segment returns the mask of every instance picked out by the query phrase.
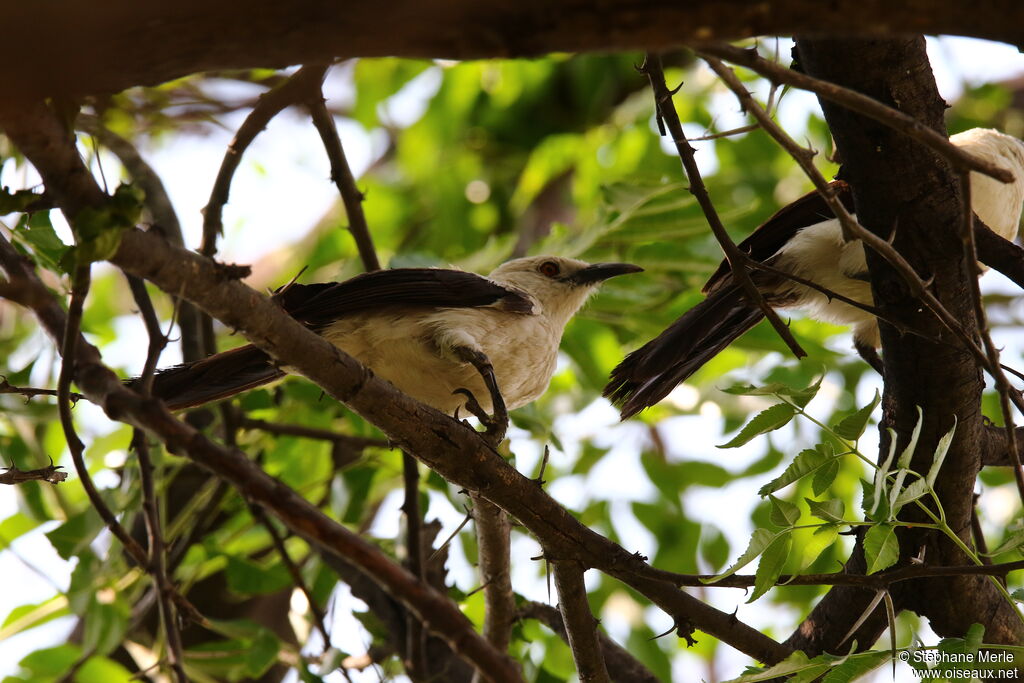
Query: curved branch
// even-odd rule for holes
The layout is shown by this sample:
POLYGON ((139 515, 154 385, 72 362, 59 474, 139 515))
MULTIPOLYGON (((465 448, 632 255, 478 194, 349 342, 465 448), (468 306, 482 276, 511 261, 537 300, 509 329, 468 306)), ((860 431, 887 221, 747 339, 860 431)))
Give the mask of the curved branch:
POLYGON ((256 0, 247 3, 244 22, 238 19, 238 4, 232 0, 183 0, 175 3, 114 0, 99 5, 68 0, 53 0, 45 3, 5 2, 5 24, 11 26, 47 28, 47 50, 38 50, 36 31, 9 31, 0 45, 0 79, 7 93, 23 93, 30 97, 111 93, 136 85, 153 85, 197 72, 329 62, 336 58, 387 56, 460 59, 532 57, 551 52, 618 51, 636 49, 662 50, 698 40, 807 33, 852 35, 955 34, 1024 45, 1024 4, 1008 0, 980 4, 953 0, 861 0, 855 4, 799 0, 692 0, 683 4, 650 0, 618 0, 602 3, 572 1, 524 0, 481 3, 474 0, 395 0, 387 4, 256 0))

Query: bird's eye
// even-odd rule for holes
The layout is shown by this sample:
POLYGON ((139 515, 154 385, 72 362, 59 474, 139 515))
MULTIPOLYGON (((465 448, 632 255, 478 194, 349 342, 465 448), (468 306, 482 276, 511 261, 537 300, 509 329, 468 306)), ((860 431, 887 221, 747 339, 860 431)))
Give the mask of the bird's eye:
POLYGON ((554 261, 546 261, 541 263, 538 269, 541 274, 550 278, 554 278, 560 274, 560 266, 554 261))

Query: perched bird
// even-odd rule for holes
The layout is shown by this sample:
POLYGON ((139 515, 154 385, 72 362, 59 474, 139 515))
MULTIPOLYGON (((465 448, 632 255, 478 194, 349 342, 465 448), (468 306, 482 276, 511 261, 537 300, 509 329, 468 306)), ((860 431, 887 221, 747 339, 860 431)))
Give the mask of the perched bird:
MULTIPOLYGON (((614 369, 603 394, 620 406, 623 420, 658 402, 731 343, 763 318, 760 308, 749 301, 732 276, 729 265, 724 261, 702 288, 707 298, 685 313, 655 339, 630 354, 614 369)), ((844 240, 840 224, 820 194, 813 192, 780 209, 738 246, 753 259, 815 283, 852 300, 871 306, 873 302, 863 243, 844 240)), ((1016 236, 1024 200, 1024 142, 991 129, 972 129, 950 137, 950 141, 968 152, 1011 171, 1016 180, 1008 185, 973 171, 970 175, 972 206, 976 215, 997 234, 1012 241, 1016 236)), ((881 344, 877 321, 873 314, 782 277, 762 272, 751 272, 751 277, 768 304, 778 309, 799 308, 815 319, 852 326, 856 350, 878 369, 877 347, 881 344)), ((832 186, 848 211, 854 211, 850 186, 836 180, 832 186)))
MULTIPOLYGON (((570 258, 539 256, 516 259, 502 264, 486 277, 459 270, 424 268, 402 268, 365 273, 344 282, 289 286, 281 289, 273 298, 291 315, 409 395, 450 415, 463 407, 484 419, 480 411, 494 411, 496 420, 504 419, 504 411, 530 403, 547 390, 565 325, 604 280, 643 269, 623 262, 590 264, 570 258)), ((158 372, 154 378, 153 395, 162 398, 172 410, 191 407, 239 393, 283 377, 289 369, 278 366, 269 355, 252 345, 248 345, 158 372)))

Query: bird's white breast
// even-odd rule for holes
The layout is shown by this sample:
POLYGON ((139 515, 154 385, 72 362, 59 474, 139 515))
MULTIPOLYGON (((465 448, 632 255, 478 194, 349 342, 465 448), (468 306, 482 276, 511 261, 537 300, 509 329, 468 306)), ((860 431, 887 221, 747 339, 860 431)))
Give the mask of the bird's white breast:
POLYGON ((458 345, 483 351, 494 366, 499 387, 508 408, 513 409, 534 400, 546 390, 555 367, 561 328, 554 330, 546 316, 511 313, 489 308, 443 309, 439 311, 389 315, 355 316, 338 321, 323 332, 324 337, 359 360, 405 393, 450 415, 465 404, 464 396, 452 393, 457 389, 468 388, 486 411, 492 410, 489 394, 477 370, 471 365, 455 358, 451 350, 458 345))

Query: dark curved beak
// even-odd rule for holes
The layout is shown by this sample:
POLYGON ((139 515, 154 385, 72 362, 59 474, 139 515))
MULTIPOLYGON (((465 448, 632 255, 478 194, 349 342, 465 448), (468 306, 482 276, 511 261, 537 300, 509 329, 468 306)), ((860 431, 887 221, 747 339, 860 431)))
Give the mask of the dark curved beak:
POLYGON ((599 283, 616 276, 632 273, 641 272, 645 269, 633 264, 623 263, 596 263, 564 278, 564 281, 574 285, 590 285, 599 283))

